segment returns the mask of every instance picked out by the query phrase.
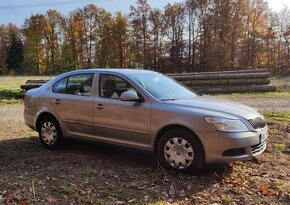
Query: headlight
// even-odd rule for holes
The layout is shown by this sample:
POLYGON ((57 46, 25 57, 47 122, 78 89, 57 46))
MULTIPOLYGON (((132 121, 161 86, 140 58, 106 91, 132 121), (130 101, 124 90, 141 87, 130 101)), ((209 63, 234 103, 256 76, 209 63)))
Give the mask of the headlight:
POLYGON ((210 126, 219 131, 226 132, 244 132, 249 130, 248 128, 241 120, 237 119, 231 119, 220 117, 206 117, 204 118, 210 126))
POLYGON ((260 114, 261 119, 265 121, 265 118, 263 114, 260 114))

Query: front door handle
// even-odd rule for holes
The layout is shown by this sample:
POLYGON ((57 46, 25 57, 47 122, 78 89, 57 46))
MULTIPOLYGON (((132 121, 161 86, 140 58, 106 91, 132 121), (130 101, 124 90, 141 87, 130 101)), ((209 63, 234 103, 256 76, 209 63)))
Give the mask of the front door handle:
POLYGON ((102 110, 104 107, 104 105, 102 104, 98 104, 96 107, 97 109, 102 110))
POLYGON ((56 104, 60 104, 60 100, 59 99, 55 99, 53 102, 56 104))

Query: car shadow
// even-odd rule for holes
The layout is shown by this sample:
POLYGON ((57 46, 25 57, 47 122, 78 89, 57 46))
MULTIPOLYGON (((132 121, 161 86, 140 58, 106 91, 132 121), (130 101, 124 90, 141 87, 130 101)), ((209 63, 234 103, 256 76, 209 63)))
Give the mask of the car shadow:
MULTIPOLYGON (((66 140, 64 146, 58 150, 49 150, 43 147, 36 136, 32 137, 22 138, 0 141, 0 173, 1 177, 20 182, 23 184, 32 182, 27 182, 24 180, 33 178, 40 179, 55 178, 56 181, 59 179, 62 183, 84 184, 85 181, 94 186, 100 186, 97 190, 101 190, 108 186, 116 187, 119 195, 125 197, 131 194, 141 196, 148 195, 153 198, 172 197, 167 191, 171 185, 175 187, 176 191, 174 193, 177 198, 184 195, 189 197, 208 188, 221 181, 233 171, 229 164, 207 166, 199 172, 194 174, 182 174, 166 171, 159 167, 154 155, 134 150, 131 150, 119 147, 106 145, 90 141, 70 140, 66 140), (23 175, 25 173, 24 177, 18 177, 23 175)), ((0 181, 0 188, 6 180, 0 181)), ((60 182, 54 182, 59 184, 60 182)))

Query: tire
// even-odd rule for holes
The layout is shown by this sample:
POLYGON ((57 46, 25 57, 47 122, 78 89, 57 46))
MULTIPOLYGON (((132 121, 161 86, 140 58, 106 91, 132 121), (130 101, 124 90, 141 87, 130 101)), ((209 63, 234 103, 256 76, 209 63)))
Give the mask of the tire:
POLYGON ((175 128, 177 129, 172 129, 164 133, 158 143, 157 158, 158 161, 161 166, 166 169, 181 173, 194 173, 198 171, 203 167, 205 163, 205 159, 203 147, 201 143, 197 137, 193 133, 188 130, 180 128, 175 128))
POLYGON ((60 147, 63 141, 63 138, 60 126, 57 120, 53 117, 47 116, 49 117, 44 117, 40 120, 38 124, 38 128, 39 138, 42 144, 47 148, 52 149, 56 149, 60 147))

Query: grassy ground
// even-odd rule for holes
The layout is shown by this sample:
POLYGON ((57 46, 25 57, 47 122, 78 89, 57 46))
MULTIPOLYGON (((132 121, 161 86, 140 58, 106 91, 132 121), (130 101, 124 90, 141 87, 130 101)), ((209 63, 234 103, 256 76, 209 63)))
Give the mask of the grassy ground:
POLYGON ((223 94, 219 94, 216 96, 225 97, 237 98, 240 97, 259 98, 262 98, 260 97, 267 98, 289 98, 290 96, 290 91, 282 91, 278 89, 276 92, 272 92, 260 93, 261 92, 255 93, 241 93, 223 94))
POLYGON ((290 92, 290 77, 273 77, 269 80, 271 80, 271 83, 277 86, 277 90, 281 92, 290 92))
MULTIPOLYGON (((163 171, 158 165, 153 156, 87 142, 68 141, 62 150, 53 151, 43 148, 37 137, 37 133, 32 131, 24 124, 22 115, 23 107, 16 98, 20 85, 25 83, 27 79, 48 79, 48 77, 39 77, 28 76, 24 77, 0 77, 0 204, 114 204, 145 204, 149 205, 182 204, 261 204, 290 205, 290 152, 286 149, 290 142, 290 109, 277 112, 267 111, 263 112, 269 125, 268 149, 262 155, 255 159, 247 161, 208 167, 203 170, 197 175, 182 175, 163 171)), ((223 95, 232 99, 253 98, 258 101, 262 99, 290 98, 290 78, 273 78, 271 82, 278 86, 278 92, 272 93, 254 93, 223 95)))
POLYGON ((22 103, 22 100, 18 99, 17 94, 21 92, 20 85, 25 84, 28 79, 31 80, 41 79, 45 80, 51 78, 47 76, 0 76, 0 105, 7 104, 13 104, 22 103))
POLYGON ((290 125, 290 111, 286 111, 282 112, 265 112, 264 115, 267 120, 268 124, 273 124, 277 123, 287 125, 285 126, 290 125))
POLYGON ((48 76, 0 76, 0 89, 7 90, 15 90, 20 89, 20 85, 25 84, 27 80, 46 80, 51 78, 48 76))
POLYGON ((154 156, 119 148, 106 146, 91 142, 67 141, 61 150, 47 150, 40 143, 35 132, 30 131, 24 124, 18 113, 22 111, 23 105, 3 105, 0 110, 0 204, 125 204, 148 204, 156 205, 179 204, 220 204, 224 205, 239 204, 259 204, 288 205, 290 201, 290 170, 289 151, 284 151, 290 141, 290 112, 280 113, 264 113, 269 123, 269 137, 267 141, 268 147, 264 153, 255 159, 242 162, 236 162, 223 165, 209 166, 196 175, 184 175, 164 171, 157 165, 154 156))

